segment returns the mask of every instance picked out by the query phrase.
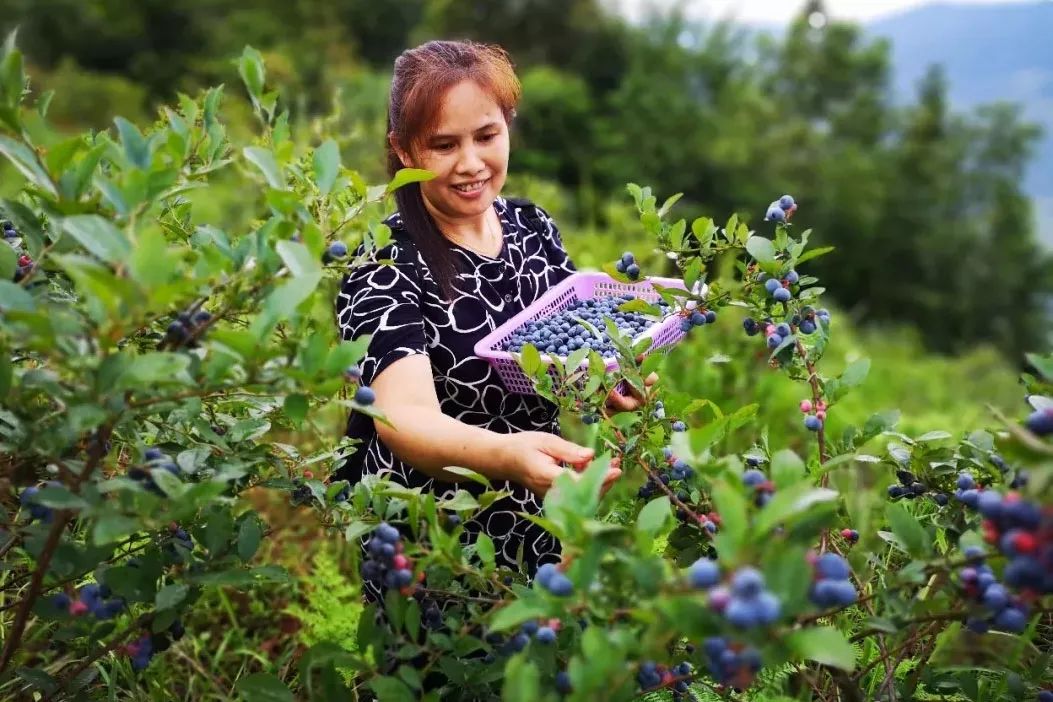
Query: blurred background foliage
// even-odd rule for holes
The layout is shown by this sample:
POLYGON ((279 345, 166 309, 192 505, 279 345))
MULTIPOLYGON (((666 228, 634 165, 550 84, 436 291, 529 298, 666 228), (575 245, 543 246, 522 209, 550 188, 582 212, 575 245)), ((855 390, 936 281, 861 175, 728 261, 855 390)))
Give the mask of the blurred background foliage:
MULTIPOLYGON (((872 412, 901 408, 901 431, 967 430, 991 423, 987 402, 1018 419, 1026 411, 1017 377, 1025 352, 1048 349, 1053 308, 1053 256, 1035 237, 1032 208, 1020 184, 1040 132, 1011 104, 990 104, 964 114, 950 109, 946 78, 937 66, 928 72, 908 105, 891 100, 890 46, 844 21, 813 29, 805 19, 822 4, 809 1, 784 36, 748 32, 732 24, 696 24, 672 12, 633 26, 594 0, 340 0, 0 0, 0 32, 17 28, 36 92, 55 91, 48 117, 67 129, 112 129, 115 114, 148 124, 162 103, 225 82, 224 118, 233 134, 248 133, 253 117, 232 62, 247 43, 260 49, 299 140, 316 143, 324 132, 339 139, 343 161, 372 182, 383 182, 385 114, 392 62, 402 50, 432 38, 470 38, 498 43, 510 51, 523 84, 506 194, 530 197, 558 218, 567 247, 580 268, 595 268, 632 249, 649 274, 671 275, 673 264, 647 248, 625 183, 650 184, 661 198, 682 191, 677 217, 711 216, 721 223, 733 212, 758 229, 768 202, 786 191, 802 205, 793 224, 816 230, 810 243, 837 249, 806 264, 836 304, 833 341, 823 371, 831 376, 860 355, 873 359, 867 383, 830 415, 829 430, 863 422, 872 412)), ((222 592, 200 610, 202 635, 181 647, 149 684, 151 699, 226 699, 232 679, 267 665, 290 666, 295 651, 320 639, 346 640, 358 620, 351 594, 336 589, 343 547, 320 544, 309 517, 286 505, 260 505, 261 510, 289 512, 272 539, 276 560, 304 570, 311 580, 297 593, 282 587, 258 600, 222 592)), ((659 371, 678 391, 710 399, 727 411, 755 402, 771 445, 806 451, 799 415, 800 387, 766 368, 765 355, 743 333, 731 308, 718 323, 676 348, 659 371)), ((190 192, 194 220, 226 228, 244 226, 253 205, 220 175, 210 188, 190 192)), ((18 192, 20 175, 0 166, 0 197, 18 192)), ((742 432, 724 438, 726 451, 744 450, 761 437, 742 432)), ((567 417, 567 438, 585 437, 580 424, 567 417)))

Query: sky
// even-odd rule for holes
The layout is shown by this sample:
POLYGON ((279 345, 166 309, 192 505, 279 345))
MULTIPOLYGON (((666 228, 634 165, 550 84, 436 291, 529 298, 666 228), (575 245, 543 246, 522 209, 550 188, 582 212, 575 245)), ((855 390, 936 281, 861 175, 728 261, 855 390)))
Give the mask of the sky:
MULTIPOLYGON (((805 0, 680 0, 685 6, 690 17, 713 19, 733 18, 746 23, 771 24, 782 24, 792 19, 803 5, 805 0)), ((923 5, 932 4, 934 0, 826 0, 825 5, 830 16, 836 19, 868 21, 923 5)), ((639 18, 644 8, 650 3, 656 3, 662 7, 671 6, 677 0, 606 0, 610 5, 621 8, 622 12, 631 19, 639 18)), ((1035 0, 944 0, 946 4, 1004 4, 1024 2, 1035 0)))

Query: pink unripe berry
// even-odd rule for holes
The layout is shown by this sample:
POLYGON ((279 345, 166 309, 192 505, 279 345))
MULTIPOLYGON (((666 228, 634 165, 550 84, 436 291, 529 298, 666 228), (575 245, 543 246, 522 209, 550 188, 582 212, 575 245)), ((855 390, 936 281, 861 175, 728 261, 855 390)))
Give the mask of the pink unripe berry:
POLYGON ((73 616, 80 616, 86 613, 89 609, 87 604, 80 600, 73 600, 69 606, 69 613, 73 616))
POLYGON ((801 401, 800 405, 800 409, 802 413, 807 413, 811 412, 812 408, 812 404, 810 400, 805 399, 801 401))
POLYGON ((827 405, 824 400, 820 400, 817 402, 816 409, 819 411, 824 411, 827 409, 827 405))
POLYGON ((775 326, 773 325, 767 325, 765 328, 765 334, 766 336, 770 336, 775 333, 775 326))
POLYGON ((393 566, 398 570, 409 569, 409 562, 407 558, 402 554, 396 554, 393 560, 393 566))
POLYGON ((716 611, 721 612, 726 608, 730 601, 731 597, 730 593, 724 586, 719 586, 710 590, 708 598, 708 603, 711 608, 716 611))
POLYGON ((825 421, 826 417, 826 412, 822 410, 820 410, 816 412, 816 417, 821 421, 825 421))

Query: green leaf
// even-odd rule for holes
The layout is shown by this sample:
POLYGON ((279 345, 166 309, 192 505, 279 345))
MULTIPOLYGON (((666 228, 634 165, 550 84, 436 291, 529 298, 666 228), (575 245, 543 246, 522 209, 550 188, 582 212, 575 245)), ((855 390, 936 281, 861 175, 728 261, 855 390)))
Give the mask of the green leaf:
POLYGON ((273 153, 269 150, 262 147, 244 147, 243 152, 246 159, 258 167, 264 176, 267 182, 271 187, 281 190, 285 189, 286 185, 280 169, 273 153))
POLYGON ((487 477, 467 468, 456 466, 448 466, 443 469, 446 472, 465 477, 487 487, 490 487, 490 482, 487 477))
POLYGON ((173 276, 179 274, 179 269, 175 260, 169 255, 164 234, 158 229, 150 229, 141 233, 136 241, 129 265, 132 278, 146 289, 151 289, 169 282, 173 276))
POLYGON ((283 404, 284 411, 292 423, 297 427, 301 426, 309 410, 309 404, 307 396, 300 394, 293 394, 286 397, 283 404))
POLYGON ((140 525, 138 521, 121 515, 113 514, 108 514, 100 517, 94 526, 92 533, 93 542, 97 545, 105 545, 116 541, 137 531, 140 525))
POLYGON ((756 518, 754 528, 756 533, 763 534, 778 525, 787 522, 795 517, 812 511, 815 505, 836 500, 838 496, 837 491, 826 488, 813 488, 809 482, 803 482, 777 491, 769 502, 759 513, 756 518))
POLYGON ((386 188, 386 193, 389 194, 402 187, 410 183, 426 181, 436 178, 436 174, 428 170, 409 168, 403 168, 397 172, 386 188))
POLYGON ((718 480, 713 484, 712 493, 717 512, 721 515, 721 526, 714 539, 717 550, 721 555, 721 559, 730 562, 734 561, 745 537, 746 531, 747 504, 739 489, 731 485, 726 480, 718 480))
POLYGON ((263 304, 263 312, 253 323, 252 332, 259 338, 266 334, 280 321, 291 316, 298 306, 312 295, 322 278, 322 273, 304 275, 288 280, 269 294, 263 304))
POLYGON ((498 610, 490 622, 489 629, 493 631, 504 631, 531 619, 535 619, 547 613, 549 605, 541 598, 522 598, 511 601, 508 605, 498 610))
POLYGON ((393 677, 379 677, 372 680, 368 683, 369 687, 376 693, 378 702, 382 700, 385 702, 415 702, 417 698, 406 684, 397 678, 393 677))
POLYGON ((122 263, 126 262, 132 251, 131 245, 123 233, 108 220, 96 215, 77 215, 65 218, 62 222, 62 229, 68 233, 93 255, 110 264, 122 263))
POLYGON ((189 593, 190 587, 184 583, 168 584, 158 592, 155 598, 155 608, 159 611, 174 608, 183 602, 189 593))
POLYGON ((668 520, 671 514, 671 502, 668 496, 663 495, 650 501, 641 509, 637 518, 637 529, 644 532, 654 534, 659 532, 668 520))
POLYGON ((832 627, 818 627, 798 630, 791 633, 784 639, 785 643, 796 655, 805 660, 809 660, 850 672, 854 669, 856 653, 852 646, 840 631, 832 627))
POLYGON ((870 368, 870 358, 861 358, 852 363, 845 369, 840 378, 843 388, 849 388, 857 386, 865 380, 870 368))
POLYGON ((132 357, 115 385, 116 389, 135 388, 157 384, 181 383, 186 384, 193 382, 188 372, 191 360, 189 356, 185 354, 171 352, 149 352, 139 356, 132 357))
POLYGON ((25 145, 6 136, 0 134, 0 154, 7 158, 23 175, 27 180, 54 197, 58 197, 57 189, 51 179, 41 165, 35 154, 25 145))
POLYGON ((756 259, 760 264, 769 264, 774 263, 776 254, 774 246, 771 240, 758 236, 753 236, 748 239, 745 247, 748 253, 756 259))
POLYGON ((796 266, 802 263, 826 254, 836 249, 832 246, 828 246, 826 247, 821 247, 809 250, 796 259, 796 266))
POLYGON ((1025 357, 1028 363, 1035 368, 1038 372, 1045 380, 1053 382, 1053 355, 1044 357, 1038 355, 1033 353, 1026 353, 1025 357))
POLYGON ((900 503, 893 502, 886 505, 886 515, 893 533, 912 556, 919 558, 927 556, 931 548, 931 541, 928 533, 916 518, 900 503))
POLYGON ((0 245, 0 279, 7 280, 12 280, 18 267, 18 256, 13 247, 6 245, 0 245))
POLYGON ((34 310, 35 304, 32 295, 19 285, 7 280, 0 280, 0 311, 23 311, 28 312, 34 310))
POLYGON ((235 686, 236 691, 248 702, 294 702, 294 696, 287 686, 276 676, 268 673, 255 673, 239 679, 235 686))
POLYGON ((251 516, 242 521, 238 532, 237 547, 238 557, 244 562, 250 561, 255 554, 258 548, 262 538, 262 530, 259 520, 251 516))
POLYGON ((238 72, 251 98, 257 103, 263 91, 265 82, 265 69, 262 56, 259 51, 250 46, 245 46, 242 54, 238 61, 238 72))
POLYGON ((321 144, 314 152, 313 162, 315 182, 321 194, 325 196, 329 194, 338 176, 341 164, 339 147, 334 140, 330 139, 321 144))
POLYGON ((541 688, 540 673, 535 663, 529 659, 522 656, 515 656, 505 667, 504 681, 501 699, 507 702, 535 702, 541 698, 541 688))
POLYGON ((480 532, 475 545, 476 551, 483 563, 485 572, 489 573, 495 568, 495 547, 491 538, 484 533, 480 532))
POLYGON ((285 265, 295 277, 321 273, 321 263, 317 258, 311 255, 306 246, 301 243, 288 240, 281 240, 274 247, 285 265))
POLYGON ((122 117, 116 117, 114 121, 116 125, 126 158, 135 168, 144 169, 149 168, 151 159, 150 145, 135 125, 122 117))

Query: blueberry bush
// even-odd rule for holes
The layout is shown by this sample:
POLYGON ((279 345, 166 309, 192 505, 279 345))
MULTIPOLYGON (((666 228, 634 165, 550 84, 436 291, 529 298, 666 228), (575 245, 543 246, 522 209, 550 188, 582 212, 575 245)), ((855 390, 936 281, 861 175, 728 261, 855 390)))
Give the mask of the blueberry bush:
MULTIPOLYGON (((3 508, 0 685, 4 698, 94 698, 114 683, 132 691, 168 651, 196 633, 183 624, 196 605, 219 588, 265 588, 295 577, 261 553, 272 527, 244 496, 265 490, 310 508, 325 536, 353 545, 346 584, 372 583, 384 599, 363 607, 352 644, 343 629, 301 651, 294 663, 237 675, 230 695, 252 700, 413 699, 603 700, 659 699, 1002 700, 1049 699, 1053 596, 1053 356, 1030 355, 1023 378, 1030 410, 1015 418, 992 410, 994 426, 955 436, 948 432, 901 433, 894 410, 877 411, 862 425, 828 431, 828 419, 869 371, 866 358, 831 376, 819 367, 836 320, 821 304, 823 289, 801 266, 830 249, 808 249, 809 231, 795 233, 791 220, 799 204, 787 194, 768 205, 759 232, 738 220, 668 221, 678 195, 659 203, 650 188, 628 185, 645 239, 676 265, 684 287, 659 287, 660 304, 622 297, 585 305, 516 334, 508 345, 542 394, 579 419, 598 456, 583 472, 562 475, 535 520, 563 543, 562 562, 543 565, 534 577, 496 565, 493 541, 465 526, 504 493, 474 470, 449 469, 480 488, 443 499, 373 477, 354 485, 327 478, 355 446, 338 431, 349 410, 383 420, 357 368, 369 339, 339 340, 331 307, 342 271, 381 256, 391 234, 380 222, 393 191, 430 174, 404 169, 389 183, 370 185, 341 162, 341 143, 320 128, 312 148, 299 146, 258 53, 248 47, 236 64, 260 126, 247 144, 233 144, 219 117, 221 87, 162 108, 144 129, 118 117, 112 131, 63 136, 47 125, 48 95, 32 95, 12 36, 0 60, 0 154, 26 178, 20 194, 1 203, 5 244, 0 244, 0 454, 3 508), (771 444, 752 404, 727 413, 711 401, 676 392, 676 377, 649 388, 643 381, 663 360, 634 335, 669 313, 693 336, 716 324, 738 324, 775 372, 801 384, 800 422, 812 440, 806 453, 771 444), (254 217, 235 228, 199 220, 190 195, 220 176, 237 181, 254 217), (646 400, 640 410, 611 414, 604 401, 618 383, 630 383, 646 400), (724 437, 748 432, 758 438, 745 453, 718 452, 724 437), (619 486, 601 498, 601 483, 611 463, 626 471, 619 486), (621 368, 607 372, 599 350, 615 352, 621 368)), ((603 269, 624 283, 648 274, 628 251, 603 269)))

